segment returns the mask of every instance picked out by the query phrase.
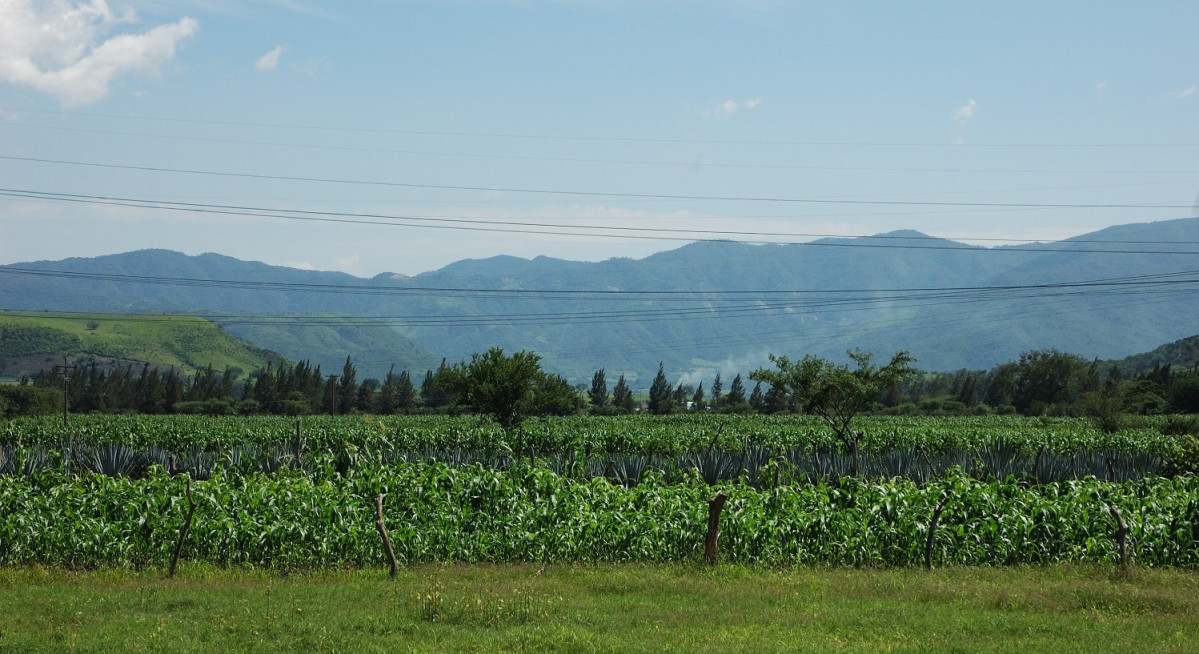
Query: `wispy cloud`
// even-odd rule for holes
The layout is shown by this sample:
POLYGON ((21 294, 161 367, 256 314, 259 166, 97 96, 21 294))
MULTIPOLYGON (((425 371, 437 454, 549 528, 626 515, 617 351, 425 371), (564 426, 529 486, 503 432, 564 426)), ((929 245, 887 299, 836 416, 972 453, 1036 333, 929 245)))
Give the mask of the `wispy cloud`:
POLYGON ((128 73, 156 76, 162 64, 172 60, 181 41, 194 35, 200 26, 193 18, 185 17, 176 23, 157 26, 144 32, 112 34, 118 26, 138 22, 133 12, 114 13, 105 0, 35 2, 31 0, 0 0, 0 80, 28 86, 57 97, 65 107, 76 107, 94 103, 107 95, 114 80, 128 73))
POLYGON ((978 105, 974 99, 970 99, 966 104, 955 109, 952 116, 954 121, 958 123, 964 123, 971 119, 974 115, 978 105))
POLYGON ((1199 86, 1191 86, 1189 87, 1169 92, 1160 98, 1161 101, 1178 100, 1182 100, 1190 97, 1199 94, 1199 86))
POLYGON ((257 59, 255 63, 255 68, 260 72, 268 72, 276 70, 278 66, 279 60, 283 50, 283 46, 277 46, 257 59))
POLYGON ((703 117, 725 117, 730 116, 740 111, 749 111, 758 107, 762 101, 760 98, 751 98, 743 101, 739 101, 734 99, 729 99, 717 102, 712 108, 703 112, 703 117))

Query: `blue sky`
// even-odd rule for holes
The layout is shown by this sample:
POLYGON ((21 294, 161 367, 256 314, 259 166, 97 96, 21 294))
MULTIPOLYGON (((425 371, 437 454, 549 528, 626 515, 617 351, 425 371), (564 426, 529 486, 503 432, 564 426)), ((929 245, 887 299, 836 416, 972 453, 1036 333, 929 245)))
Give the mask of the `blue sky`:
POLYGON ((154 246, 370 276, 385 271, 415 274, 461 259, 503 254, 589 260, 648 255, 701 237, 793 243, 822 235, 863 235, 905 229, 984 244, 1069 237, 1111 225, 1194 216, 1199 180, 1199 4, 1192 2, 849 2, 586 0, 333 2, 0 0, 0 189, 0 263, 107 254, 154 246))

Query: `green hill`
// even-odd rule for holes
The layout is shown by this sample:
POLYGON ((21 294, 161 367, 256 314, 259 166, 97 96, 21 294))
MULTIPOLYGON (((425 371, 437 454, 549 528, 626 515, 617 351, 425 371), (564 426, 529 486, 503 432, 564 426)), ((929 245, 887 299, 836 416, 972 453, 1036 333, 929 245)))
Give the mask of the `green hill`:
POLYGON ((76 365, 94 362, 104 365, 149 364, 155 366, 180 368, 187 374, 210 365, 215 369, 236 368, 248 373, 271 362, 281 362, 284 357, 235 338, 207 319, 180 315, 142 315, 28 313, 6 312, 0 315, 0 377, 13 379, 61 364, 66 360, 76 365))
POLYGON ((1151 351, 1134 355, 1118 360, 1104 362, 1105 368, 1109 365, 1116 365, 1124 375, 1134 375, 1146 373, 1160 365, 1169 365, 1177 372, 1191 369, 1199 365, 1199 334, 1160 346, 1151 351))

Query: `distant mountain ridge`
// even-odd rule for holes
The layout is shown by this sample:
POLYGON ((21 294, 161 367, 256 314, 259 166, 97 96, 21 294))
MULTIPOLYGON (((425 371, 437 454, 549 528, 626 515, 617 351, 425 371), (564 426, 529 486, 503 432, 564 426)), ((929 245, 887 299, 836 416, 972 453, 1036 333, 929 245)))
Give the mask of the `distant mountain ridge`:
POLYGON ((602 366, 611 380, 624 373, 635 386, 646 386, 661 360, 674 379, 709 379, 716 371, 745 372, 766 362, 766 354, 816 354, 843 360, 847 348, 887 354, 908 349, 924 369, 988 368, 1032 349, 1054 348, 1090 358, 1117 359, 1195 334, 1199 314, 1194 271, 1199 249, 1199 218, 1112 227, 1058 243, 985 248, 904 231, 852 239, 825 239, 807 244, 759 245, 704 240, 637 260, 620 258, 597 262, 503 256, 456 262, 438 270, 410 277, 383 273, 367 280, 342 273, 298 270, 211 254, 193 256, 162 250, 0 266, 0 310, 183 312, 210 317, 229 332, 293 359, 336 360, 352 354, 364 375, 381 376, 390 365, 420 373, 446 357, 453 362, 491 346, 538 351, 546 367, 581 383, 602 366), (248 319, 252 316, 304 316, 290 321, 248 319))

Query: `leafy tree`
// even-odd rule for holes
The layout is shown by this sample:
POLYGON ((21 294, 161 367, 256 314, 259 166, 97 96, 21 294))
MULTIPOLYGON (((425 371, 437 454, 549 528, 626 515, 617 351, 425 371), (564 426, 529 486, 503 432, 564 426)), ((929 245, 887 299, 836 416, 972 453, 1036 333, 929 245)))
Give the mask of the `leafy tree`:
POLYGON ((1199 413, 1199 373, 1192 372, 1175 380, 1170 392, 1170 403, 1173 410, 1186 413, 1199 413))
MULTIPOLYGON (((500 347, 492 347, 483 354, 473 353, 470 363, 462 362, 447 369, 437 380, 437 387, 442 391, 456 395, 462 403, 478 412, 490 415, 507 433, 518 428, 526 417, 538 408, 538 393, 545 381, 539 364, 540 358, 537 354, 522 350, 508 357, 500 347)), ((574 389, 566 384, 573 397, 574 389)))
POLYGON ((1076 403, 1081 397, 1091 381, 1091 371, 1086 361, 1076 355, 1062 353, 1052 349, 1024 352, 1015 366, 1015 380, 1011 401, 1022 414, 1040 414, 1053 405, 1066 405, 1076 403))
POLYGON ((672 400, 673 390, 666 377, 662 362, 660 362, 658 371, 652 383, 649 391, 648 408, 651 413, 656 414, 666 414, 672 412, 674 405, 672 400))
POLYGON ((702 381, 701 381, 692 397, 693 411, 704 411, 704 390, 702 381))
POLYGON ((713 381, 711 389, 711 400, 713 408, 718 408, 722 400, 723 388, 721 374, 717 372, 713 381))
POLYGON ((595 372, 593 376, 590 390, 588 394, 591 403, 593 407, 602 408, 608 405, 609 401, 607 383, 605 377, 605 370, 601 368, 595 372))
POLYGON ((856 475, 861 434, 852 429, 852 418, 885 389, 916 372, 910 365, 914 360, 906 351, 898 351, 886 366, 880 367, 870 364, 871 354, 853 350, 847 354, 858 365, 856 369, 836 365, 821 358, 809 355, 794 364, 785 356, 770 355, 769 359, 776 366, 773 370, 761 368, 750 373, 751 379, 765 382, 784 390, 801 403, 807 411, 820 417, 834 430, 835 434, 851 455, 851 474, 856 475))
POLYGON ((561 416, 573 414, 582 408, 582 398, 573 386, 564 378, 556 374, 542 374, 537 382, 535 404, 533 412, 538 415, 550 415, 561 416))

